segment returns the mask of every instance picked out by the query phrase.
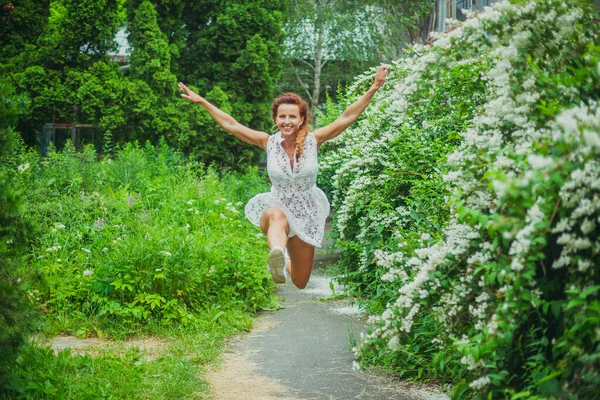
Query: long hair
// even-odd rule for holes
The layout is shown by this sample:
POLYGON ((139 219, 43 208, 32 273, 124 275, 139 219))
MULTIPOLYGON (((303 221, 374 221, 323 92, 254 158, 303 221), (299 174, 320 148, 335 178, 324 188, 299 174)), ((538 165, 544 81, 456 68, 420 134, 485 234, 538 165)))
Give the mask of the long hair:
POLYGON ((296 153, 297 159, 299 159, 304 150, 304 143, 308 130, 309 112, 308 103, 297 95, 293 93, 285 93, 275 99, 271 107, 272 117, 275 123, 279 106, 282 104, 293 104, 298 105, 300 112, 300 117, 303 118, 303 123, 299 127, 296 138, 296 153))

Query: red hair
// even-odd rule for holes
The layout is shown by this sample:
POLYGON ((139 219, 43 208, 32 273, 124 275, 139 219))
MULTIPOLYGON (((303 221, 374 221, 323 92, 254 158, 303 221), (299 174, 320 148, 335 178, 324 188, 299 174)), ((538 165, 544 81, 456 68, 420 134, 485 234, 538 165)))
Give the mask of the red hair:
POLYGON ((285 93, 276 98, 273 103, 271 109, 273 121, 276 122, 276 120, 278 109, 281 104, 293 104, 299 106, 300 116, 303 120, 303 121, 299 128, 296 138, 296 150, 297 160, 303 152, 305 139, 308 132, 309 110, 308 103, 296 94, 292 93, 285 93))

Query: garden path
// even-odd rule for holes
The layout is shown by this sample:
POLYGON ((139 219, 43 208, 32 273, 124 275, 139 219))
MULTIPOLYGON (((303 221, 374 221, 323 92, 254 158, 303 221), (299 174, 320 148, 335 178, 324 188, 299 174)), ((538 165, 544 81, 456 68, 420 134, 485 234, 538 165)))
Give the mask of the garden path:
MULTIPOLYGON (((275 312, 265 312, 256 319, 255 327, 250 333, 235 338, 230 341, 221 364, 208 375, 213 399, 242 399, 246 400, 271 399, 334 399, 338 400, 355 399, 391 400, 396 399, 447 399, 448 397, 435 389, 410 385, 381 374, 353 370, 353 355, 350 349, 351 338, 358 338, 365 329, 365 317, 346 300, 333 297, 330 280, 321 272, 333 256, 326 247, 316 255, 315 270, 306 289, 298 290, 290 282, 278 288, 277 293, 283 308, 275 312)), ((335 292, 341 293, 339 286, 335 292)))

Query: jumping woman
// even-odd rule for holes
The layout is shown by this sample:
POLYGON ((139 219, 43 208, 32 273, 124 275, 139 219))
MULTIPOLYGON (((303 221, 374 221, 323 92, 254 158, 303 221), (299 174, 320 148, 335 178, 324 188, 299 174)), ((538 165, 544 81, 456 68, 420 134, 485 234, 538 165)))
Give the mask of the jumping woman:
POLYGON ((388 68, 380 65, 370 89, 330 124, 309 133, 307 126, 309 119, 308 104, 295 94, 284 94, 274 100, 271 110, 273 119, 278 129, 273 135, 248 128, 188 88, 183 83, 179 83, 183 98, 203 106, 222 128, 240 140, 259 147, 267 152, 267 170, 272 186, 270 193, 258 194, 249 201, 245 208, 246 217, 266 235, 270 252, 268 258, 268 268, 275 283, 286 283, 285 269, 295 286, 301 289, 305 288, 311 274, 315 247, 321 247, 326 220, 330 210, 329 203, 325 195, 315 184, 318 170, 317 151, 323 143, 336 137, 356 121, 366 108, 377 90, 384 84, 388 68))

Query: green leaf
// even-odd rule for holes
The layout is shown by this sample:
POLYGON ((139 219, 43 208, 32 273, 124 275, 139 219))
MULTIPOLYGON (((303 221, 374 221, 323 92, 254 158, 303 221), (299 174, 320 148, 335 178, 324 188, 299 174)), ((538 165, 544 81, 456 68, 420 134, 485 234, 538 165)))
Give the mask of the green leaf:
POLYGON ((562 375, 563 372, 561 371, 556 371, 552 373, 539 380, 537 383, 538 385, 551 380, 561 375, 562 375))
POLYGON ((574 299, 570 300, 566 307, 566 310, 582 305, 586 303, 586 300, 581 298, 576 298, 578 299, 574 299))
POLYGON ((588 288, 581 293, 580 296, 580 297, 584 299, 591 294, 597 292, 599 289, 600 291, 600 285, 596 285, 588 288))

